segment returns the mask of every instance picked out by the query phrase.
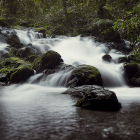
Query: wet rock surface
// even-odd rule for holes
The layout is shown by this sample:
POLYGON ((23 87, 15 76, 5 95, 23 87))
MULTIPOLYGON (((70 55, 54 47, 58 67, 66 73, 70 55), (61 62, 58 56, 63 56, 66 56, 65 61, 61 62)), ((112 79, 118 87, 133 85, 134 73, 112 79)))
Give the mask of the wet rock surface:
POLYGON ((98 85, 103 86, 103 82, 102 81, 101 75, 97 68, 94 67, 89 65, 80 65, 76 67, 75 67, 72 73, 71 74, 69 81, 67 86, 69 87, 73 87, 85 85, 98 85))
POLYGON ((139 88, 140 84, 140 68, 139 64, 135 63, 126 63, 125 65, 124 63, 125 76, 126 74, 128 84, 132 86, 136 86, 137 87, 138 86, 139 88))
POLYGON ((112 91, 107 90, 102 88, 101 86, 89 85, 85 85, 83 86, 77 87, 68 89, 67 91, 63 92, 63 94, 68 94, 75 97, 80 98, 76 104, 76 106, 82 107, 85 108, 97 110, 110 111, 115 111, 121 108, 121 104, 119 103, 115 93, 112 91))
POLYGON ((105 61, 110 62, 112 61, 112 57, 109 55, 105 55, 101 58, 105 61))

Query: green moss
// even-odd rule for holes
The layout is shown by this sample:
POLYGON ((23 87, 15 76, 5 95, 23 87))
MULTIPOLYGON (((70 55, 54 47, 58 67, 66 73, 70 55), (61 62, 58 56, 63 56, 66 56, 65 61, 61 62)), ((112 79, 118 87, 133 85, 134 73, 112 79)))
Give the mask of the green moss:
POLYGON ((29 68, 29 66, 32 67, 30 63, 27 61, 22 60, 16 57, 10 57, 12 58, 8 58, 1 60, 0 64, 1 66, 0 73, 6 73, 11 71, 15 71, 19 66, 22 67, 25 65, 27 65, 29 68))
POLYGON ((28 78, 34 74, 34 70, 33 72, 32 67, 31 65, 20 65, 19 67, 15 69, 13 73, 12 73, 10 77, 10 81, 13 82, 18 83, 18 82, 26 80, 28 78))
POLYGON ((86 83, 88 83, 93 79, 96 81, 94 82, 98 81, 98 79, 100 75, 100 73, 97 68, 93 67, 94 66, 85 65, 81 65, 81 68, 79 68, 75 70, 74 69, 74 74, 79 74, 84 73, 85 74, 87 78, 85 80, 86 83))
POLYGON ((52 69, 53 68, 61 62, 61 58, 60 54, 59 54, 56 52, 49 50, 51 51, 48 51, 44 54, 35 59, 34 63, 33 64, 33 69, 34 69, 38 72, 40 72, 46 69, 52 69))
POLYGON ((15 57, 17 52, 17 49, 13 47, 9 50, 11 51, 9 52, 11 56, 15 57))

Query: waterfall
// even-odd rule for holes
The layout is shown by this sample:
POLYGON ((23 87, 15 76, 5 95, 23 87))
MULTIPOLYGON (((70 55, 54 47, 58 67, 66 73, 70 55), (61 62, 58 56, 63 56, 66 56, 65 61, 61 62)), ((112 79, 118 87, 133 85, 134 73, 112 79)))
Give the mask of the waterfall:
MULTIPOLYGON (((37 32, 35 32, 29 29, 23 30, 8 30, 4 29, 6 30, 2 31, 3 36, 8 32, 14 32, 18 36, 20 41, 25 45, 31 44, 31 48, 32 46, 37 52, 44 53, 49 49, 53 50, 59 53, 64 61, 65 64, 76 66, 80 64, 85 64, 90 65, 95 67, 100 71, 103 81, 104 86, 107 87, 124 86, 125 82, 123 74, 123 64, 118 64, 116 63, 118 58, 124 56, 122 53, 119 53, 115 50, 109 50, 106 46, 105 44, 98 44, 92 39, 88 37, 82 38, 80 36, 74 37, 68 37, 48 38, 42 38, 42 34, 37 32), (112 62, 111 63, 103 61, 102 58, 105 54, 109 54, 112 58, 112 62)), ((50 86, 65 86, 68 78, 70 76, 70 72, 68 71, 60 71, 55 73, 41 79, 42 80, 38 82, 39 85, 50 86)), ((0 50, 6 51, 7 52, 5 49, 8 44, 6 44, 6 37, 3 37, 0 41, 1 41, 0 50)))

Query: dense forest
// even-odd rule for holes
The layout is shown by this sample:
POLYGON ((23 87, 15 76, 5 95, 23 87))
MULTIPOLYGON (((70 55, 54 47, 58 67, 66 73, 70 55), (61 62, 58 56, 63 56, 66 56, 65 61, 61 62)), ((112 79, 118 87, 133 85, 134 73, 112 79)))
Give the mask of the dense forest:
POLYGON ((120 34, 121 38, 128 40, 133 44, 137 44, 140 40, 140 0, 120 0, 116 1, 110 0, 56 0, 23 0, 25 1, 19 0, 1 0, 0 5, 0 26, 6 26, 15 27, 21 25, 28 27, 35 27, 35 31, 41 31, 45 34, 52 35, 68 35, 75 36, 80 34, 84 36, 88 36, 91 35, 100 37, 100 41, 118 41, 118 34, 116 34, 116 30, 120 34))

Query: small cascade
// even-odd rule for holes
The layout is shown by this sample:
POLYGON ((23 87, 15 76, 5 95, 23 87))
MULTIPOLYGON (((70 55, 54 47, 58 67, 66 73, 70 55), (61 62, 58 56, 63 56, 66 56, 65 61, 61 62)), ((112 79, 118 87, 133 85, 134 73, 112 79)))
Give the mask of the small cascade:
POLYGON ((69 68, 65 70, 61 70, 52 74, 48 75, 47 75, 43 73, 38 74, 31 77, 27 82, 32 84, 34 83, 38 85, 44 86, 57 87, 66 87, 68 82, 68 80, 71 74, 72 70, 69 68))

